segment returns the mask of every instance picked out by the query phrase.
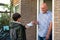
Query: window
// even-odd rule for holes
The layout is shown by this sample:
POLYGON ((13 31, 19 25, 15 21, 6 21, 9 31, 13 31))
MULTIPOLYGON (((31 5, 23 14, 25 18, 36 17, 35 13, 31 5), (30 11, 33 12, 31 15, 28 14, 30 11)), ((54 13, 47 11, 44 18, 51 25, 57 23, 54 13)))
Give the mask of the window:
POLYGON ((19 9, 20 11, 19 6, 18 4, 15 8, 15 12, 18 13, 20 13, 19 9))

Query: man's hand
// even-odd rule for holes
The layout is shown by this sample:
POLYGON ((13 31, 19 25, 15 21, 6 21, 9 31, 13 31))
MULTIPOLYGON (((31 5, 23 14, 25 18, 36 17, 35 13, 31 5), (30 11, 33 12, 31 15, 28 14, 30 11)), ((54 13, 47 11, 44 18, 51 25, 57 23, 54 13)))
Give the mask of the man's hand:
POLYGON ((49 35, 46 35, 46 40, 50 39, 49 38, 49 35))
POLYGON ((36 24, 35 25, 39 23, 36 21, 32 21, 32 24, 36 24))
POLYGON ((48 29, 48 31, 46 36, 46 40, 48 40, 50 36, 50 34, 52 30, 52 23, 51 21, 48 29))

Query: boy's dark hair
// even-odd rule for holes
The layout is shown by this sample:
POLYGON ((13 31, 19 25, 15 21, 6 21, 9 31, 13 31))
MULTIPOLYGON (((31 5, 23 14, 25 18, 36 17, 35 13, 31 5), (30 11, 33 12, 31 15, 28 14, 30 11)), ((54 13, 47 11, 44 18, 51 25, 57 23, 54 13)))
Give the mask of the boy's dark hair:
POLYGON ((22 16, 18 13, 14 13, 12 17, 14 21, 18 21, 16 20, 22 16))

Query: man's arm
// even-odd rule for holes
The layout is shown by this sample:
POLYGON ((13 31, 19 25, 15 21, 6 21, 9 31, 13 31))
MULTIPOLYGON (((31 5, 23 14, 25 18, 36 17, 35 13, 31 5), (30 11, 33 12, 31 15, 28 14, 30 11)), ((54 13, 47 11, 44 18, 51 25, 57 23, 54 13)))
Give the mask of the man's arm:
POLYGON ((26 25, 24 26, 27 28, 29 28, 37 24, 38 24, 38 22, 34 20, 32 21, 26 25))
POLYGON ((48 29, 48 31, 46 36, 46 40, 48 40, 51 32, 52 30, 52 23, 51 21, 48 29))

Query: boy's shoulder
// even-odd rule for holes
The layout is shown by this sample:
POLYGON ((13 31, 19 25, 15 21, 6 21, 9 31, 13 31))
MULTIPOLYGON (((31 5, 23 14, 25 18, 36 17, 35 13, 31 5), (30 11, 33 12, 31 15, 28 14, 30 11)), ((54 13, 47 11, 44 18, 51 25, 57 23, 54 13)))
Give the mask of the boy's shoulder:
POLYGON ((24 25, 19 23, 11 22, 10 25, 10 27, 14 28, 15 27, 25 28, 25 26, 24 25))

